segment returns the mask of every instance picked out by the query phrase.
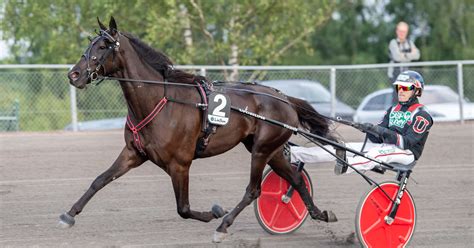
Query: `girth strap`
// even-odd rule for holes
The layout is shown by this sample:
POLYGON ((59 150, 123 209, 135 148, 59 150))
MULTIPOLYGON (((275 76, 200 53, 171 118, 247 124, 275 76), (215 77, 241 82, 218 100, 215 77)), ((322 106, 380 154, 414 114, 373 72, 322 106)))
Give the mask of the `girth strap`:
POLYGON ((201 101, 202 101, 205 107, 202 108, 202 121, 201 126, 202 136, 197 140, 195 152, 194 158, 199 157, 202 152, 204 151, 208 144, 211 135, 216 132, 217 126, 209 123, 207 119, 208 113, 208 97, 214 89, 212 83, 208 83, 205 79, 200 81, 196 81, 198 91, 201 97, 201 101))
POLYGON ((160 101, 155 107, 150 114, 141 121, 136 125, 135 126, 131 120, 130 115, 127 116, 127 121, 126 123, 128 127, 132 132, 133 134, 133 138, 135 145, 135 146, 141 154, 145 156, 146 154, 143 148, 143 145, 140 139, 139 133, 138 132, 155 118, 158 114, 164 107, 168 100, 165 96, 160 101))

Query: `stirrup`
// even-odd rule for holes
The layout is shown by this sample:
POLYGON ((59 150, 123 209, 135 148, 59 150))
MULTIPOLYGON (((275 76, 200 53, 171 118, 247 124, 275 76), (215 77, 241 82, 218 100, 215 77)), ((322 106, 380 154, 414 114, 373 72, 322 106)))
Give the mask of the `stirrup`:
POLYGON ((336 158, 336 163, 334 169, 334 173, 337 175, 345 174, 348 168, 346 154, 346 150, 342 149, 336 149, 336 152, 335 152, 338 158, 336 158), (343 159, 346 163, 343 162, 338 159, 339 158, 343 159))

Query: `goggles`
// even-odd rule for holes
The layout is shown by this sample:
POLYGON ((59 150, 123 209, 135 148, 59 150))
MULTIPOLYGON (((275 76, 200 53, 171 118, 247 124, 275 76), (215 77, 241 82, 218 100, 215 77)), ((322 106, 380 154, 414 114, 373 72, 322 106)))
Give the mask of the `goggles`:
POLYGON ((407 86, 399 85, 394 86, 396 87, 397 92, 401 90, 404 91, 411 91, 415 89, 415 86, 413 85, 407 86))

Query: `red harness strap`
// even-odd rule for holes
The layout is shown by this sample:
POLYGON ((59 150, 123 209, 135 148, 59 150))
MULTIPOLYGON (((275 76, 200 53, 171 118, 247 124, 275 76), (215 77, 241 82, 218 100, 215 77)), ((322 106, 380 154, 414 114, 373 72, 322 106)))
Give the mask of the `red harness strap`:
POLYGON ((149 115, 136 125, 134 125, 130 118, 130 115, 127 116, 127 121, 126 123, 129 129, 132 131, 133 135, 134 142, 136 147, 142 155, 146 155, 141 142, 140 137, 138 132, 155 118, 159 112, 163 109, 168 100, 165 96, 160 101, 155 107, 149 115))

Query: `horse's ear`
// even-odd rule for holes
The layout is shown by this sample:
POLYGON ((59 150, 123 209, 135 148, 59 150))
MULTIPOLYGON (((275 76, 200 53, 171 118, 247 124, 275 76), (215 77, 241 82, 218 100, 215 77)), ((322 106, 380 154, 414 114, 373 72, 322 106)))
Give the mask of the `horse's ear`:
POLYGON ((110 19, 109 26, 110 33, 113 37, 116 33, 117 31, 117 25, 115 20, 113 16, 112 15, 110 19))
POLYGON ((97 17, 97 19, 99 26, 101 30, 106 30, 107 29, 105 25, 100 21, 99 17, 97 17))

